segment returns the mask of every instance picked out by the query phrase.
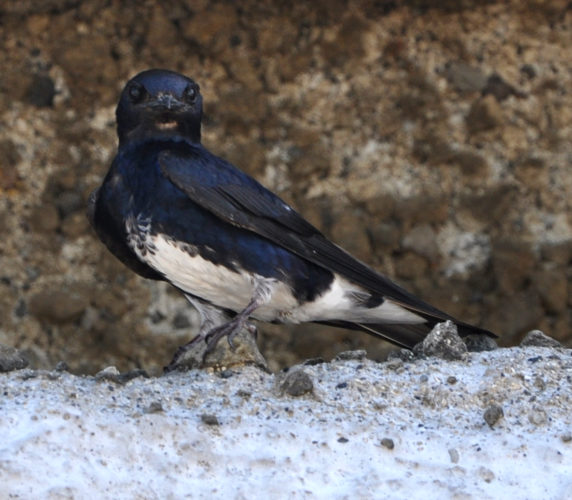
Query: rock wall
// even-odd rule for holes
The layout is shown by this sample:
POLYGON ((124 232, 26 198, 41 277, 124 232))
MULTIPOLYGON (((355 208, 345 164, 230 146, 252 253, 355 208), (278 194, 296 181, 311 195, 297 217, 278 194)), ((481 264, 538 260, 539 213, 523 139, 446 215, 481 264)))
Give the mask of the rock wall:
MULTIPOLYGON (((294 4, 276 1, 150 1, 139 4, 99 0, 46 0, 38 2, 9 0, 0 5, 0 116, 0 229, 0 342, 26 349, 37 366, 52 366, 63 358, 74 371, 93 371, 105 366, 158 368, 166 363, 177 345, 189 338, 197 320, 195 312, 169 287, 139 279, 115 261, 95 238, 83 214, 89 192, 102 180, 116 149, 114 109, 120 88, 133 73, 154 66, 181 71, 199 81, 205 100, 204 144, 277 192, 338 243, 433 304, 466 321, 478 323, 500 334, 504 345, 513 345, 529 329, 538 328, 569 345, 572 340, 572 222, 571 211, 572 109, 570 56, 572 15, 567 1, 544 0, 484 2, 384 1, 320 1, 294 4)), ((363 335, 321 327, 270 327, 263 327, 260 343, 274 369, 308 356, 330 356, 337 350, 366 346, 372 356, 381 356, 386 346, 363 335)))

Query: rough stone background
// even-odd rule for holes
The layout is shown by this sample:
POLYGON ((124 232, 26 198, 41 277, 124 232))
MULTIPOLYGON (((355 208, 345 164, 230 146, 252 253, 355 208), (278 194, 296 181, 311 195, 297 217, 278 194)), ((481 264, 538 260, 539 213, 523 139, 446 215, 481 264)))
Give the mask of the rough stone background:
MULTIPOLYGON (((152 66, 181 71, 199 81, 205 100, 204 144, 277 192, 338 243, 437 306, 466 321, 478 323, 502 335, 501 344, 514 345, 528 329, 538 328, 569 345, 572 340, 572 212, 572 93, 572 9, 566 0, 458 1, 407 0, 286 2, 274 1, 149 1, 138 3, 101 0, 7 1, 0 6, 0 229, 0 343, 24 348, 37 367, 50 367, 64 359, 74 372, 92 372, 113 363, 123 370, 138 367, 155 370, 167 363, 176 346, 189 338, 197 316, 178 295, 165 286, 144 281, 118 264, 92 234, 84 215, 87 196, 105 174, 116 148, 114 109, 119 91, 130 76, 152 66)), ((320 327, 263 327, 260 344, 274 369, 310 356, 330 357, 335 351, 364 346, 375 359, 387 347, 365 335, 320 327)))

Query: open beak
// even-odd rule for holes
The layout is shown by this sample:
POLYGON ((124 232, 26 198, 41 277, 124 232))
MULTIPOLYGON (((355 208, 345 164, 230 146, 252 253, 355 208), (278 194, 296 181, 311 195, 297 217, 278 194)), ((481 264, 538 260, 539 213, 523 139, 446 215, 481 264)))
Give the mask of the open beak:
POLYGON ((166 131, 176 129, 179 124, 177 116, 186 106, 185 104, 171 94, 161 94, 155 99, 148 103, 148 107, 153 111, 155 126, 160 130, 166 131))

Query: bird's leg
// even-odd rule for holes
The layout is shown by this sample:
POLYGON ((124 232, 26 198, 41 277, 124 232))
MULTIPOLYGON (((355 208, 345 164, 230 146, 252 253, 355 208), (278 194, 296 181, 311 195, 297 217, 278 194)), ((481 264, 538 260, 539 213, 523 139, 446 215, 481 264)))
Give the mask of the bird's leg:
POLYGON ((201 319, 201 325, 199 333, 189 342, 179 347, 175 353, 172 360, 163 371, 169 372, 174 370, 184 354, 195 346, 199 342, 204 340, 207 345, 203 357, 203 361, 210 352, 212 352, 221 338, 227 336, 230 347, 234 350, 233 338, 245 327, 256 339, 257 332, 255 325, 248 321, 249 316, 259 307, 268 302, 271 296, 271 290, 267 283, 262 282, 256 284, 251 300, 244 309, 233 317, 226 311, 193 296, 185 294, 186 299, 199 311, 201 319))
POLYGON ((228 342, 233 351, 235 348, 233 342, 234 338, 245 325, 249 331, 254 334, 256 333, 256 327, 247 321, 251 314, 259 307, 269 302, 272 294, 270 281, 262 281, 254 282, 254 289, 252 297, 250 301, 244 309, 226 323, 216 327, 209 331, 205 338, 207 345, 205 356, 214 349, 218 342, 222 337, 227 336, 228 342))
POLYGON ((185 353, 193 348, 197 344, 204 341, 210 331, 221 325, 228 323, 232 318, 228 312, 222 309, 216 307, 198 298, 185 293, 185 298, 193 305, 199 314, 200 318, 200 328, 199 333, 188 342, 178 347, 173 356, 172 360, 164 369, 165 373, 170 372, 177 368, 179 362, 185 353))
POLYGON ((207 345, 205 356, 210 352, 213 351, 220 339, 226 336, 229 344, 232 350, 235 351, 233 340, 245 325, 250 332, 256 334, 256 329, 253 324, 249 323, 248 319, 250 315, 255 310, 264 303, 262 299, 256 293, 247 306, 231 320, 224 324, 214 328, 209 331, 205 338, 207 345))

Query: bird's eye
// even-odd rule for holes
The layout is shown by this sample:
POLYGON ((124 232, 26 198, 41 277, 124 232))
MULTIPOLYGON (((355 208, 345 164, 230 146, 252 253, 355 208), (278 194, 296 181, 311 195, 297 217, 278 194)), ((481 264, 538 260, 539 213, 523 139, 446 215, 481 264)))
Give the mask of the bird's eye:
POLYGON ((145 93, 145 89, 144 88, 141 84, 134 82, 129 86, 128 92, 129 96, 131 99, 133 103, 138 103, 142 101, 144 97, 145 93))
POLYGON ((194 85, 188 85, 185 89, 183 93, 183 95, 185 99, 188 103, 193 104, 198 94, 198 87, 194 85))

